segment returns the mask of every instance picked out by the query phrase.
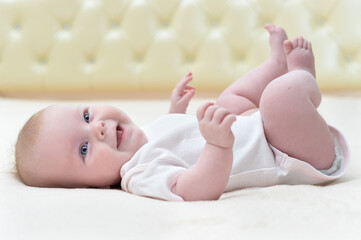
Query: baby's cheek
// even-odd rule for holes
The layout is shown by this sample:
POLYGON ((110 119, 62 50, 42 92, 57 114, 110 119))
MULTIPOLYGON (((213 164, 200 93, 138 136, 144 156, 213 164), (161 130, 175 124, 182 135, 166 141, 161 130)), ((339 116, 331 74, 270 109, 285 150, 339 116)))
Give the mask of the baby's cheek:
POLYGON ((93 160, 97 168, 104 170, 108 168, 113 168, 114 166, 114 162, 115 162, 117 158, 116 155, 116 151, 115 151, 107 145, 105 144, 100 144, 94 148, 93 155, 94 159, 93 160))

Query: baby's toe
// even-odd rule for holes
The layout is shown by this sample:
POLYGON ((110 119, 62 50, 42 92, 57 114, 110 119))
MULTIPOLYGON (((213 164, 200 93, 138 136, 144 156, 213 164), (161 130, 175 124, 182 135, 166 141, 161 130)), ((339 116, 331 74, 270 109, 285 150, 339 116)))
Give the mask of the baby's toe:
POLYGON ((293 45, 292 41, 288 40, 285 40, 283 44, 284 48, 284 51, 287 56, 293 49, 293 45))
POLYGON ((297 39, 297 43, 299 48, 303 48, 304 42, 304 38, 301 36, 300 35, 297 39))

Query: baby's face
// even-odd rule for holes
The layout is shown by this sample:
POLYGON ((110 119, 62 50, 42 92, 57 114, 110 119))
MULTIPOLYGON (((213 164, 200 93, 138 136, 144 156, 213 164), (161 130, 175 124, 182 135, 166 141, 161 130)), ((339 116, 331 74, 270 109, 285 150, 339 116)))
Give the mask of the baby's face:
POLYGON ((142 130, 134 124, 126 114, 118 109, 107 105, 100 106, 80 106, 54 105, 45 110, 43 115, 44 125, 39 135, 39 140, 36 146, 37 157, 40 161, 40 170, 52 184, 70 187, 103 187, 119 183, 120 181, 120 169, 124 163, 130 160, 137 150, 147 142, 146 136, 142 130))

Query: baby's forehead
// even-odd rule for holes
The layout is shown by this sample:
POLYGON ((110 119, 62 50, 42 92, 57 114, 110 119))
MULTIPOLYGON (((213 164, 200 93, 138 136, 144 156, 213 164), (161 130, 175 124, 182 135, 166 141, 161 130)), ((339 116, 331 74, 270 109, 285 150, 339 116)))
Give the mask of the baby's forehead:
POLYGON ((44 109, 44 111, 43 116, 46 121, 62 121, 67 120, 72 117, 81 113, 80 112, 81 105, 75 105, 61 104, 57 104, 55 105, 49 106, 48 108, 44 109))
POLYGON ((44 109, 46 113, 47 112, 62 111, 71 111, 76 109, 80 107, 81 106, 80 104, 76 105, 70 104, 55 104, 53 105, 52 105, 44 109))
POLYGON ((78 133, 77 127, 81 121, 81 116, 76 105, 70 105, 61 104, 48 107, 44 112, 42 126, 39 133, 39 139, 38 146, 45 155, 66 155, 68 151, 72 149, 74 142, 72 140, 78 133))
POLYGON ((44 130, 50 133, 50 132, 54 132, 63 131, 72 126, 81 116, 81 114, 78 106, 74 105, 56 104, 58 105, 53 105, 45 109, 43 113, 43 130, 44 130))

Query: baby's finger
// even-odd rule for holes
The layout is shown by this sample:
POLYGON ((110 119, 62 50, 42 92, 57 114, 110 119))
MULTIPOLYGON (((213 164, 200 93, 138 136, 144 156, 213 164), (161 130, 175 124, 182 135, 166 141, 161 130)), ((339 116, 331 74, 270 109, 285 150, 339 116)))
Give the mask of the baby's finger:
POLYGON ((192 79, 193 78, 192 73, 188 73, 188 75, 187 75, 180 80, 179 83, 180 86, 184 86, 188 84, 192 79))
POLYGON ((190 72, 189 74, 178 82, 176 86, 176 90, 178 95, 181 95, 189 82, 192 80, 192 75, 190 72))
POLYGON ((213 118, 215 113, 219 107, 215 105, 212 106, 209 107, 209 109, 208 107, 204 115, 204 119, 207 121, 211 121, 213 118))
POLYGON ((213 120, 217 123, 221 123, 225 117, 226 116, 231 113, 225 108, 218 108, 216 112, 214 113, 213 120))
POLYGON ((231 129, 232 124, 236 121, 236 116, 233 114, 227 114, 229 115, 225 116, 221 124, 221 127, 227 129, 231 129))
POLYGON ((196 88, 190 85, 187 85, 185 88, 185 90, 193 90, 196 88))
POLYGON ((195 92, 194 88, 189 90, 187 92, 186 90, 182 97, 180 101, 183 102, 189 103, 192 97, 194 96, 195 92))
POLYGON ((197 113, 196 113, 198 121, 202 120, 204 117, 204 115, 208 107, 214 105, 214 103, 212 102, 208 102, 202 105, 197 109, 197 113))

